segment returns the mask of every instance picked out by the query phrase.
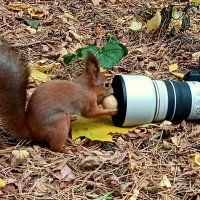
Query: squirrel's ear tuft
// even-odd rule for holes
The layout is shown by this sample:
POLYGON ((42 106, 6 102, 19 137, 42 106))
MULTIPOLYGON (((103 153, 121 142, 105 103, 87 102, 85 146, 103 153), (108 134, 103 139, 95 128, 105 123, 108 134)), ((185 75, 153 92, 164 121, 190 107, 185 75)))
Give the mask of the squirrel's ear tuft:
POLYGON ((99 74, 100 70, 97 58, 94 56, 94 54, 89 51, 87 55, 86 64, 86 69, 88 72, 89 73, 95 77, 97 78, 99 74))

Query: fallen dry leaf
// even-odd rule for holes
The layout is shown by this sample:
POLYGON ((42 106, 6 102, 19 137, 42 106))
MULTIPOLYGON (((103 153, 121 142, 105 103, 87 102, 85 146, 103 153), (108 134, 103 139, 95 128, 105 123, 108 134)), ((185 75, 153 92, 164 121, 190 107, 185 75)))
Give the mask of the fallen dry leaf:
POLYGON ((44 158, 42 157, 40 151, 39 153, 39 149, 38 151, 32 148, 28 148, 29 152, 31 156, 35 163, 36 161, 38 165, 43 166, 47 164, 44 158))
POLYGON ((25 10, 31 7, 30 5, 25 3, 19 2, 10 2, 8 5, 9 8, 13 10, 25 10))
POLYGON ((139 182, 139 186, 142 188, 144 188, 148 186, 150 182, 151 181, 145 180, 147 179, 143 179, 139 182))
POLYGON ((133 195, 128 199, 130 200, 136 200, 139 194, 139 190, 135 189, 133 191, 133 195))
POLYGON ((132 31, 137 31, 142 29, 142 23, 141 22, 133 21, 130 26, 129 29, 134 30, 132 31))
POLYGON ((37 66, 36 67, 40 72, 44 72, 54 69, 54 68, 59 66, 62 64, 54 62, 47 65, 43 65, 38 62, 40 61, 36 62, 37 66))
POLYGON ((10 184, 6 185, 3 189, 3 192, 6 193, 10 194, 8 193, 13 194, 17 193, 18 189, 17 188, 14 184, 10 184))
POLYGON ((100 156, 88 156, 82 160, 81 165, 83 168, 95 169, 96 168, 102 164, 102 162, 99 157, 100 156))
POLYGON ((138 170, 141 168, 143 156, 140 156, 139 154, 139 156, 135 154, 129 154, 129 161, 128 166, 129 170, 133 171, 138 170))
POLYGON ((60 50, 59 54, 60 52, 60 56, 62 56, 62 57, 68 54, 68 50, 64 47, 60 50))
POLYGON ((170 143, 164 140, 163 141, 162 148, 168 150, 172 149, 171 148, 170 143))
POLYGON ((171 188, 172 187, 170 182, 166 175, 164 175, 161 181, 160 185, 163 187, 171 188))
POLYGON ((127 128, 122 128, 114 126, 112 122, 111 117, 107 116, 96 118, 92 118, 88 119, 78 116, 76 121, 72 123, 72 139, 74 140, 79 137, 84 136, 92 140, 105 141, 112 141, 112 136, 108 134, 111 133, 118 133, 120 134, 127 133, 135 128, 131 127, 127 128))
POLYGON ((69 182, 75 179, 75 176, 72 171, 67 165, 67 164, 64 166, 63 167, 60 171, 56 171, 55 174, 56 177, 60 180, 64 181, 69 182))
POLYGON ((6 184, 4 180, 0 178, 0 188, 5 187, 6 184))
POLYGON ((176 72, 172 72, 173 75, 179 78, 183 79, 184 75, 183 73, 176 72))
POLYGON ((35 196, 40 197, 44 196, 48 191, 48 188, 46 186, 46 181, 47 183, 46 177, 42 177, 44 178, 38 179, 36 181, 35 186, 34 190, 35 188, 34 194, 35 196))
POLYGON ((175 19, 177 20, 172 20, 169 25, 169 28, 172 29, 172 28, 176 30, 178 33, 182 25, 182 19, 175 19))
POLYGON ((61 19, 63 23, 68 23, 70 19, 75 19, 74 16, 69 13, 65 11, 63 15, 60 16, 61 19))
POLYGON ((188 157, 189 163, 193 166, 200 166, 200 153, 196 153, 196 154, 189 155, 189 159, 188 157))
POLYGON ((43 82, 47 82, 51 80, 50 76, 39 71, 40 70, 34 69, 30 69, 29 83, 30 82, 34 82, 39 85, 39 84, 43 82))
POLYGON ((110 163, 112 163, 114 165, 118 165, 126 158, 127 154, 127 152, 121 153, 117 151, 116 151, 114 155, 110 157, 110 163))
POLYGON ((28 26, 27 25, 26 30, 33 35, 35 35, 37 32, 37 30, 28 26))
POLYGON ((15 183, 18 181, 14 178, 8 178, 6 179, 5 180, 6 184, 10 184, 15 183))
POLYGON ((200 0, 190 0, 191 3, 200 4, 200 0))
POLYGON ((175 71, 180 67, 176 64, 171 64, 168 68, 169 72, 171 72, 175 71))
POLYGON ((53 169, 55 177, 60 180, 63 181, 69 182, 75 179, 75 176, 71 169, 69 168, 67 164, 67 160, 65 159, 62 163, 55 168, 53 169))
POLYGON ((29 157, 29 152, 25 150, 14 150, 12 151, 11 166, 14 167, 15 167, 19 165, 24 163, 29 157))
POLYGON ((172 124, 172 122, 165 120, 160 124, 161 129, 162 128, 163 128, 167 126, 171 126, 172 124))
POLYGON ((155 185, 151 186, 149 186, 144 189, 149 192, 154 194, 157 193, 161 190, 159 186, 155 185))
POLYGON ((111 174, 107 179, 109 185, 116 186, 119 184, 119 179, 115 174, 111 174))
POLYGON ((48 14, 48 11, 46 9, 42 8, 34 8, 32 7, 28 9, 28 12, 32 18, 38 18, 39 19, 48 14))
POLYGON ((147 21, 147 28, 146 33, 150 33, 151 31, 156 29, 160 26, 161 20, 161 15, 159 11, 156 11, 156 12, 155 16, 151 18, 151 19, 147 21))
POLYGON ((140 166, 139 167, 138 162, 132 159, 130 159, 128 165, 128 169, 131 171, 139 170, 140 166))
POLYGON ((42 48, 44 52, 49 52, 49 46, 44 44, 42 44, 42 48))
POLYGON ((94 5, 94 6, 98 6, 101 1, 102 3, 102 0, 91 0, 94 5))
POLYGON ((30 182, 32 178, 31 176, 33 172, 34 171, 28 170, 26 170, 23 174, 23 178, 22 179, 24 184, 27 186, 30 182))
POLYGON ((75 32, 71 30, 69 30, 69 32, 73 37, 79 41, 82 41, 84 37, 79 35, 75 32))
POLYGON ((170 138, 173 144, 177 146, 178 148, 179 144, 179 139, 177 135, 175 135, 175 136, 170 138))
POLYGON ((171 66, 170 64, 168 71, 169 69, 169 73, 170 72, 175 76, 180 78, 183 79, 184 75, 183 73, 175 72, 179 67, 177 64, 172 64, 171 66))
POLYGON ((192 56, 193 60, 199 61, 198 60, 200 56, 200 51, 193 53, 192 56))

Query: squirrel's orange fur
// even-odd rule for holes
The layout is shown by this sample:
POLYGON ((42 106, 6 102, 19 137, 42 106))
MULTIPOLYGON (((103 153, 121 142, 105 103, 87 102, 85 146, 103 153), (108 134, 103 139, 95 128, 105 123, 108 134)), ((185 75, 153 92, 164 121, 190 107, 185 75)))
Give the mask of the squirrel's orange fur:
POLYGON ((83 72, 79 77, 72 82, 63 80, 53 80, 39 85, 30 97, 26 110, 26 91, 29 73, 26 64, 16 53, 15 49, 10 48, 5 44, 1 44, 0 47, 0 116, 3 123, 7 128, 7 130, 13 131, 17 135, 22 138, 45 142, 47 142, 51 150, 61 152, 66 152, 64 145, 67 139, 70 127, 70 114, 79 114, 84 117, 90 118, 105 115, 112 115, 116 113, 116 110, 104 109, 100 109, 98 105, 102 102, 103 98, 114 93, 111 85, 105 77, 100 71, 97 60, 92 53, 88 53, 85 70, 83 72))

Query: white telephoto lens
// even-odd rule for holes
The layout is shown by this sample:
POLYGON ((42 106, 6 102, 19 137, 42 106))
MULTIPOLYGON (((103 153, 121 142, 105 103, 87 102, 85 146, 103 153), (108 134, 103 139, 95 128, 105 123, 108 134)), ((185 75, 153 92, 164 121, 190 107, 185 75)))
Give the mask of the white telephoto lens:
POLYGON ((195 120, 200 119, 200 82, 196 81, 187 82, 185 81, 156 80, 151 80, 149 77, 141 75, 118 75, 114 77, 112 84, 114 91, 114 95, 118 102, 118 113, 112 117, 113 124, 117 126, 133 126, 148 123, 155 121, 160 121, 167 120, 175 122, 180 122, 185 119, 186 120, 195 120))
POLYGON ((153 81, 156 91, 156 100, 157 104, 154 118, 154 121, 162 121, 166 118, 168 107, 168 93, 167 88, 164 82, 159 80, 155 80, 157 81, 153 81))
POLYGON ((156 93, 155 88, 153 82, 149 77, 141 75, 117 75, 113 80, 113 81, 112 85, 114 90, 114 94, 118 102, 119 107, 118 108, 118 114, 112 117, 113 121, 113 123, 117 126, 131 126, 138 125, 146 123, 151 123, 154 118, 156 107, 156 93))
POLYGON ((192 105, 189 117, 188 116, 188 120, 193 120, 200 119, 200 82, 192 81, 191 82, 187 82, 190 88, 192 96, 192 105))

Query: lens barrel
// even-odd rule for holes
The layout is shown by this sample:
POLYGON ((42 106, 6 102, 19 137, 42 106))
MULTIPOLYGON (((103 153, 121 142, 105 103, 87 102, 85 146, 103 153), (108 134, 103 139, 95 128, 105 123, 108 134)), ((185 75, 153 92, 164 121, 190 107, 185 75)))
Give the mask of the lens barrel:
POLYGON ((191 81, 191 82, 180 81, 158 80, 151 80, 149 77, 141 75, 116 75, 113 80, 112 84, 114 91, 114 95, 118 102, 118 113, 112 117, 113 124, 120 127, 125 126, 131 126, 143 124, 148 123, 155 121, 160 121, 167 120, 176 122, 180 122, 184 119, 192 120, 193 119, 200 119, 200 82, 191 81))

